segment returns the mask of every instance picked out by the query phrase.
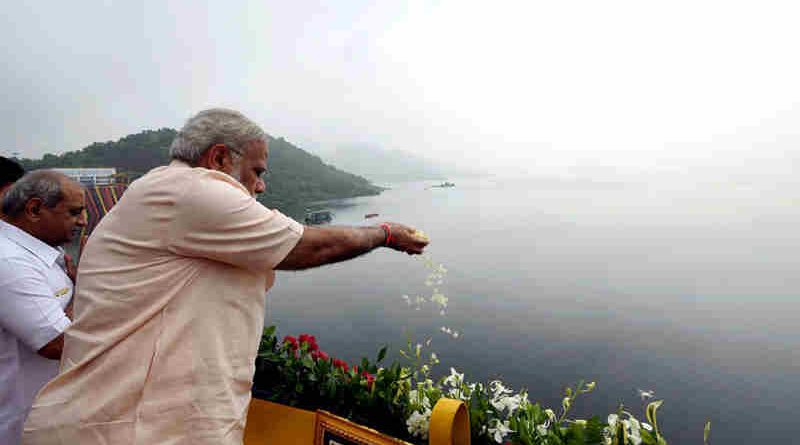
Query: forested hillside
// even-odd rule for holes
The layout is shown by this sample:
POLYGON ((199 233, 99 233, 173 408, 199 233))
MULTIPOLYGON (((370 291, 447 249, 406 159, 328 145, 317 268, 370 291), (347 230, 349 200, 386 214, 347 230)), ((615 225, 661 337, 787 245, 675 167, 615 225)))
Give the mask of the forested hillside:
MULTIPOLYGON (((330 199, 379 194, 382 189, 372 184, 364 178, 345 172, 323 163, 321 159, 293 145, 282 138, 270 138, 269 173, 267 180, 267 191, 258 198, 267 205, 296 217, 302 216, 303 209, 311 202, 330 199)), ((117 141, 97 142, 82 149, 58 155, 48 154, 37 160, 25 159, 20 160, 26 169, 77 167, 113 167, 132 178, 136 178, 153 168, 168 163, 168 148, 176 134, 175 130, 167 128, 148 130, 123 137, 117 141)))

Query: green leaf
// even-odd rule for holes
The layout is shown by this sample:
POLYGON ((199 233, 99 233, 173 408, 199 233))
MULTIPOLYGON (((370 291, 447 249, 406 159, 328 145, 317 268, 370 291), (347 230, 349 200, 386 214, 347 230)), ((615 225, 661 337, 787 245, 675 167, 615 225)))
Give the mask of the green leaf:
POLYGON ((657 411, 663 402, 662 400, 654 401, 647 405, 645 412, 648 422, 652 425, 654 429, 655 435, 658 438, 660 434, 657 422, 657 411))
POLYGON ((382 361, 385 357, 387 352, 388 347, 389 346, 385 345, 379 350, 378 355, 376 361, 376 363, 378 363, 382 361))
POLYGON ((709 436, 710 435, 711 425, 711 420, 707 421, 704 428, 704 432, 703 436, 704 444, 707 445, 709 436))
POLYGON ((604 427, 603 423, 598 416, 594 416, 587 420, 585 429, 586 435, 586 439, 588 443, 601 443, 603 438, 602 432, 604 427))

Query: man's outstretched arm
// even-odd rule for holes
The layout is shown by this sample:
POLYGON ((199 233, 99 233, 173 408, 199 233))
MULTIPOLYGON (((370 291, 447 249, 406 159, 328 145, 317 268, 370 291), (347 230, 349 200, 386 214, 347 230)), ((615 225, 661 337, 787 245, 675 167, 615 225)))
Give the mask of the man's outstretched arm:
POLYGON ((378 226, 362 227, 320 227, 306 226, 303 235, 297 244, 276 268, 280 270, 300 270, 347 260, 369 252, 378 247, 384 246, 410 254, 421 254, 428 242, 427 238, 418 235, 413 228, 400 224, 388 223, 388 231, 383 227, 378 226))

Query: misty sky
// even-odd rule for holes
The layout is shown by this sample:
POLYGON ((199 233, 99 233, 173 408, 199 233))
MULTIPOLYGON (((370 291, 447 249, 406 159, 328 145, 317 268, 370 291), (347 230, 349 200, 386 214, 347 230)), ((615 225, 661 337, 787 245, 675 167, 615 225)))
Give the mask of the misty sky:
POLYGON ((78 149, 94 141, 112 140, 148 128, 179 127, 190 114, 210 105, 238 108, 261 124, 272 136, 281 136, 311 151, 347 144, 368 144, 413 152, 433 158, 512 171, 590 174, 655 171, 688 175, 692 172, 790 177, 800 161, 800 59, 797 55, 800 9, 794 2, 678 1, 377 2, 340 0, 332 2, 219 1, 204 7, 200 2, 126 1, 85 1, 75 2, 15 2, 4 5, 0 26, 2 59, 0 121, 3 137, 0 153, 36 157, 46 153, 78 149))

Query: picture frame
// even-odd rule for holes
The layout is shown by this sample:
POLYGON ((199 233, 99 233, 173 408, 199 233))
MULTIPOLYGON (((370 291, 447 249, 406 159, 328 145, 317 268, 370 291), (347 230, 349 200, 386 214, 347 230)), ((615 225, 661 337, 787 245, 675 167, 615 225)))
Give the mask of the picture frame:
POLYGON ((319 410, 317 414, 314 445, 410 445, 409 443, 381 433, 377 431, 355 423, 348 420, 325 411, 319 410))

